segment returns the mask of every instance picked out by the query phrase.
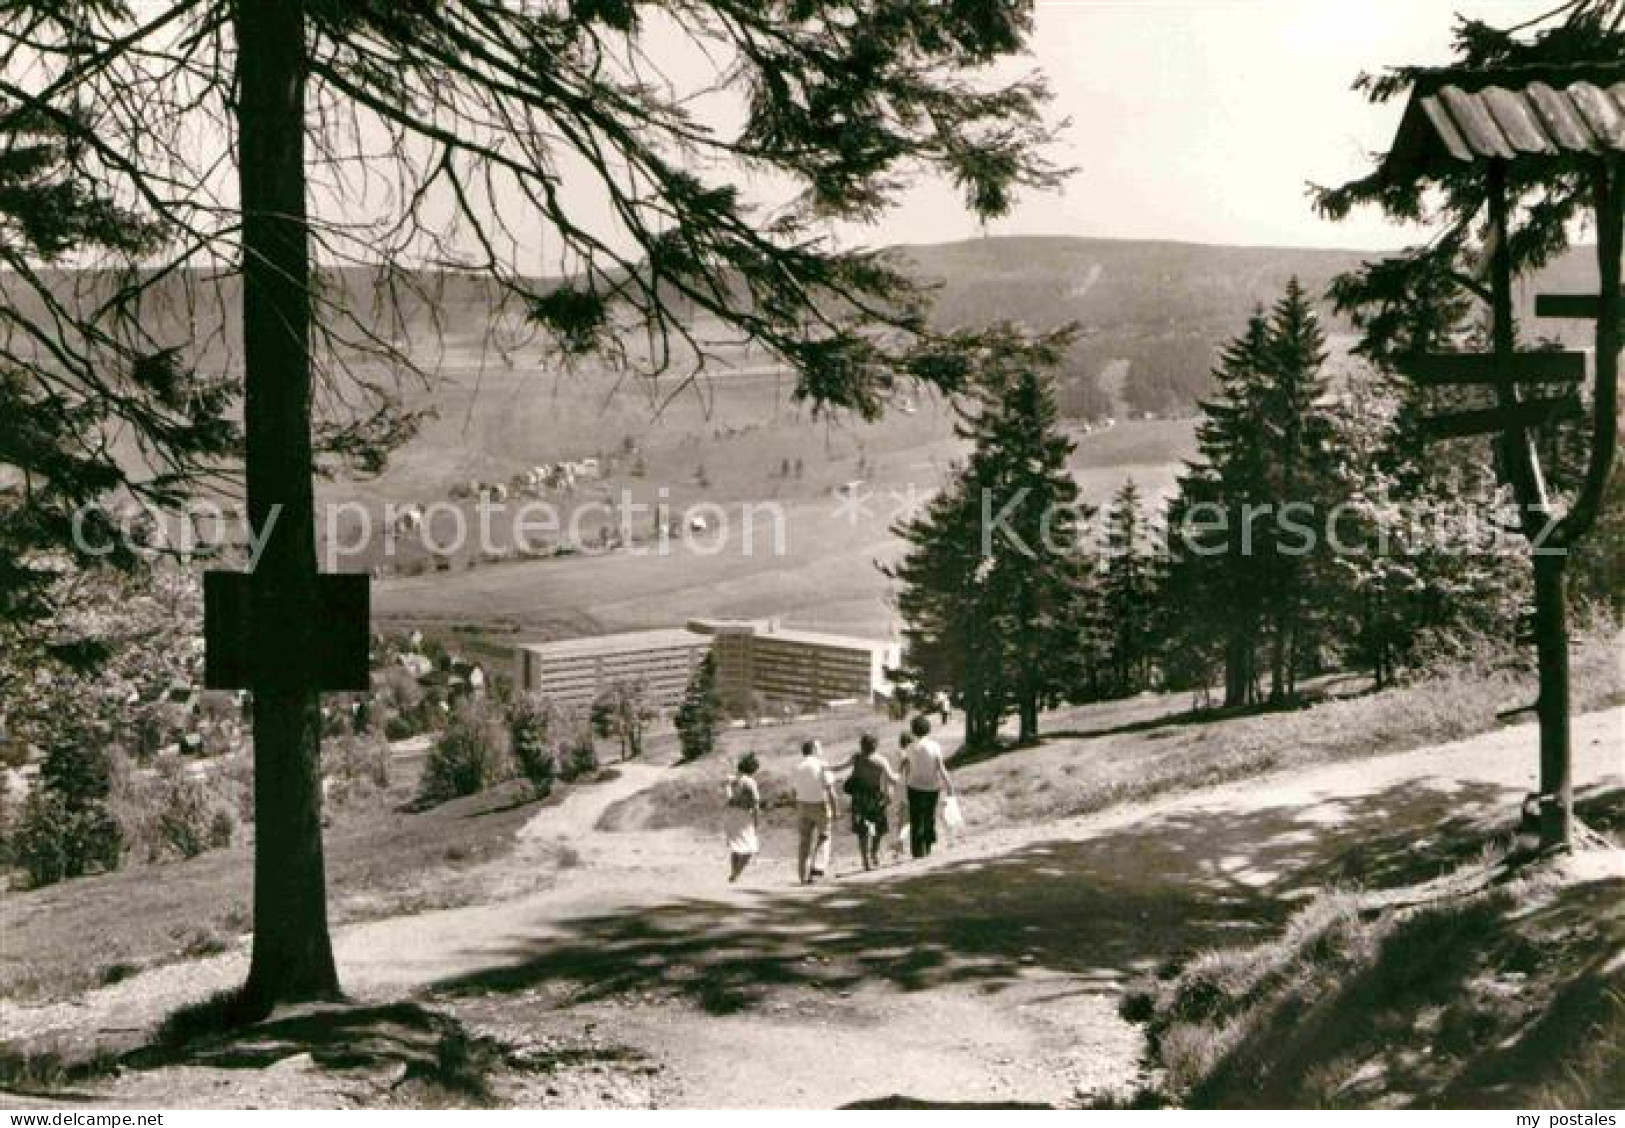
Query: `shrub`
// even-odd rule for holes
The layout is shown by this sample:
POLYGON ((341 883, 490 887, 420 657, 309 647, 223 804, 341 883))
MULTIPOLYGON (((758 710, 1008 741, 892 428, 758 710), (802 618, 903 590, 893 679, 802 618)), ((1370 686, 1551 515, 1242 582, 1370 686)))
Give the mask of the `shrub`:
POLYGON ((549 741, 553 718, 552 710, 543 702, 533 697, 523 696, 510 705, 508 712, 509 740, 518 771, 530 782, 537 796, 546 797, 551 791, 559 771, 558 759, 549 741))
POLYGON ((39 787, 29 796, 10 838, 16 863, 23 869, 33 887, 41 887, 98 870, 116 870, 122 858, 123 840, 119 827, 103 804, 74 806, 60 791, 39 787))
POLYGON ((467 703, 458 709, 429 756, 420 785, 419 802, 429 806, 458 797, 474 794, 510 777, 512 773, 503 727, 478 703, 467 703))
POLYGON ((324 745, 324 799, 335 807, 344 807, 366 801, 388 790, 391 778, 390 752, 387 740, 376 734, 357 734, 343 737, 324 745))
POLYGON ((207 778, 194 777, 180 758, 172 754, 158 757, 153 778, 142 780, 121 780, 114 793, 114 807, 126 841, 150 863, 169 857, 189 859, 211 850, 229 846, 237 835, 239 802, 237 780, 220 771, 207 778))
POLYGON ((590 720, 580 717, 573 717, 563 725, 568 733, 559 750, 559 775, 568 783, 596 774, 600 767, 590 720))
MULTIPOLYGON (((216 814, 227 814, 222 809, 211 807, 208 795, 198 781, 178 772, 161 782, 159 789, 159 808, 155 821, 155 843, 183 859, 194 858, 210 849, 216 814)), ((230 832, 225 839, 229 845, 230 832)))

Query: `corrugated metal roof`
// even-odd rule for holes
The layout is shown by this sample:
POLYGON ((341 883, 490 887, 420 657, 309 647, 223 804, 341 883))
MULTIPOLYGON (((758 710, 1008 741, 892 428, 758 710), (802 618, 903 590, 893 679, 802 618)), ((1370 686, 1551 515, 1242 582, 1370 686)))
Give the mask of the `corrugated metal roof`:
POLYGON ((1579 66, 1568 68, 1517 68, 1494 71, 1444 70, 1425 72, 1418 77, 1384 168, 1384 177, 1393 182, 1409 181, 1482 160, 1539 160, 1605 153, 1625 153, 1625 64, 1579 66))

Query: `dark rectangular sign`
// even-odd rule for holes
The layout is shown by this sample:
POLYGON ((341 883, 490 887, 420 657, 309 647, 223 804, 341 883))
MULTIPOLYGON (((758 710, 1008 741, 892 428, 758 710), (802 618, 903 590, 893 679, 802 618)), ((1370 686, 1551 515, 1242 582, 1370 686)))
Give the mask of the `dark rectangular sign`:
POLYGON ((1476 353, 1430 354, 1410 358, 1403 363, 1403 371, 1422 386, 1462 386, 1533 382, 1581 383, 1585 376, 1585 354, 1571 351, 1519 352, 1512 361, 1510 378, 1493 355, 1476 353))
MULTIPOLYGON (((1599 294, 1542 294, 1535 297, 1535 312, 1537 317, 1580 320, 1596 320, 1600 315, 1601 300, 1599 294)), ((1625 292, 1621 296, 1625 301, 1625 292)))
POLYGON ((1537 317, 1585 320, 1594 320, 1598 317, 1600 308, 1600 296, 1595 294, 1542 294, 1535 297, 1535 312, 1537 317))
POLYGON ((370 688, 370 577, 363 573, 326 574, 317 578, 320 608, 314 629, 314 653, 309 655, 261 655, 253 642, 251 598, 253 576, 245 573, 209 572, 204 575, 205 621, 205 687, 211 689, 254 689, 257 685, 313 688, 322 692, 364 692, 370 688))

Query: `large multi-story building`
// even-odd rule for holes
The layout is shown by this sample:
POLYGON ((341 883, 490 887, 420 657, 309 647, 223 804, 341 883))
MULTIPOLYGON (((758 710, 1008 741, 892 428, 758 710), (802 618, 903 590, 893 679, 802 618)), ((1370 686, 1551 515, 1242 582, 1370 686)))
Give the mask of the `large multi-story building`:
POLYGON ((516 682, 520 689, 561 705, 590 704, 617 684, 640 684, 649 703, 657 708, 672 708, 681 700, 695 668, 712 646, 711 637, 684 629, 659 629, 518 646, 516 658, 516 682))
POLYGON ((900 648, 897 643, 780 627, 776 623, 730 620, 692 620, 689 629, 713 636, 720 694, 730 709, 743 711, 763 702, 813 708, 842 701, 871 703, 892 693, 888 671, 900 664, 900 648))
POLYGON ((640 684, 651 705, 668 710, 680 702, 694 669, 708 651, 715 657, 719 693, 729 711, 742 714, 770 704, 812 709, 839 702, 873 703, 892 694, 888 671, 899 665, 899 644, 782 627, 770 622, 732 620, 692 620, 686 629, 662 629, 518 646, 516 683, 520 689, 560 704, 590 704, 617 683, 640 684))

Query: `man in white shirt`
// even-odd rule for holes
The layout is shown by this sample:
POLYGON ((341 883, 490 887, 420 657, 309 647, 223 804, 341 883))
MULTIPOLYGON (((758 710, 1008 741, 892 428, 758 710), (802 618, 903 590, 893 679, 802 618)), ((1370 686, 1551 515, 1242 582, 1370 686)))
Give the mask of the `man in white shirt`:
POLYGON ((802 759, 791 772, 792 785, 796 802, 799 841, 798 852, 798 876, 803 884, 810 884, 824 874, 829 865, 831 844, 831 830, 838 800, 833 776, 822 756, 822 748, 816 740, 806 740, 802 746, 802 759))
POLYGON ((928 857, 936 839, 936 812, 941 791, 946 789, 951 796, 954 792, 954 786, 945 766, 944 755, 938 742, 929 737, 931 723, 925 716, 916 716, 910 726, 915 739, 905 753, 904 781, 906 786, 910 833, 910 847, 913 858, 928 857))

